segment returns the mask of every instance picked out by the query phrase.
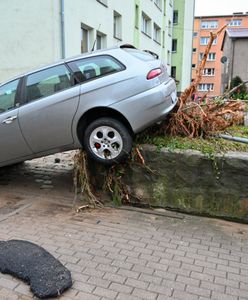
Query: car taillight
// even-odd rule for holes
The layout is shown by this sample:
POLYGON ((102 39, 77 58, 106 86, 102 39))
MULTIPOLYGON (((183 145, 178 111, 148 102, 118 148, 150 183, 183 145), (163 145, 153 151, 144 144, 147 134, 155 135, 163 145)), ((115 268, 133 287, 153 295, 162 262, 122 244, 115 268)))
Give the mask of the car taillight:
POLYGON ((162 70, 159 68, 157 68, 152 70, 148 73, 147 78, 149 80, 150 80, 158 76, 162 73, 162 70))

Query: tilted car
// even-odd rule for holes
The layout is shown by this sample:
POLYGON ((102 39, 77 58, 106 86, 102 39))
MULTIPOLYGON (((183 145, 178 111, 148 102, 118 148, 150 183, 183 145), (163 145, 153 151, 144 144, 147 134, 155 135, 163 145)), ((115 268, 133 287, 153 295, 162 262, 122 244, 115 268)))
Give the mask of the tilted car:
POLYGON ((109 49, 96 51, 47 66, 25 74, 0 85, 0 167, 12 164, 26 160, 59 152, 83 147, 93 159, 106 164, 120 163, 130 152, 134 135, 151 125, 165 118, 175 105, 177 101, 175 81, 168 76, 165 65, 154 54, 138 50, 127 45, 109 49))

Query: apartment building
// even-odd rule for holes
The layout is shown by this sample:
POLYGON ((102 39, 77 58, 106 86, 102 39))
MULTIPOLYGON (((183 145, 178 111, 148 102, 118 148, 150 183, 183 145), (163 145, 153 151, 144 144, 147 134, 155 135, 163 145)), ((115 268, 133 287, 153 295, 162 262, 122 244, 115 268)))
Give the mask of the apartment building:
POLYGON ((173 0, 67 0, 11 0, 13 1, 1 0, 0 5, 0 11, 4 12, 0 19, 0 34, 1 38, 0 49, 0 82, 12 76, 31 68, 58 60, 65 57, 69 57, 96 49, 108 47, 121 43, 130 43, 142 49, 148 49, 155 52, 167 62, 170 72, 171 58, 167 53, 171 53, 173 6, 173 0))
POLYGON ((177 88, 178 92, 184 91, 190 84, 191 79, 192 49, 192 31, 194 24, 194 12, 195 0, 174 0, 173 19, 173 27, 172 50, 172 60, 171 75, 176 79, 177 83, 177 88))
MULTIPOLYGON (((196 69, 199 63, 203 57, 203 54, 208 43, 210 34, 210 31, 216 32, 223 26, 227 24, 229 28, 248 28, 248 12, 246 13, 234 13, 233 15, 213 16, 203 16, 195 17, 194 24, 193 42, 193 46, 192 53, 193 51, 192 66, 192 78, 194 79, 196 75, 196 69)), ((204 70, 203 69, 202 79, 198 87, 198 95, 204 95, 207 91, 209 96, 217 96, 222 93, 221 84, 221 71, 222 67, 221 58, 223 55, 222 48, 221 50, 225 29, 214 42, 210 52, 208 55, 206 66, 204 70)))

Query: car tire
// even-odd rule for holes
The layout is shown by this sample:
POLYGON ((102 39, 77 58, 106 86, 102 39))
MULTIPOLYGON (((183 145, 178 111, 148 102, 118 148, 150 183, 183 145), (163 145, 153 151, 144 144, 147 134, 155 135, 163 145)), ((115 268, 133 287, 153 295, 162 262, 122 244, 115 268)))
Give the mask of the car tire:
POLYGON ((133 140, 131 135, 128 129, 120 122, 115 119, 111 118, 99 118, 88 125, 84 133, 84 137, 83 142, 84 148, 91 158, 97 161, 106 165, 111 165, 123 162, 128 156, 131 151, 132 147, 133 140))

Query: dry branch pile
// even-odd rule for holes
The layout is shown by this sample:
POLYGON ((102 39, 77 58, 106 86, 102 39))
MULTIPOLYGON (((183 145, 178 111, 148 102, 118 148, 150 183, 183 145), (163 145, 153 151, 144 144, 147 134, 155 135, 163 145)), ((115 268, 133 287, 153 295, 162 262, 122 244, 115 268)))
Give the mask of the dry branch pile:
POLYGON ((177 135, 190 137, 190 138, 202 136, 206 136, 215 132, 221 131, 229 126, 242 123, 243 119, 243 113, 245 106, 242 102, 236 101, 236 102, 223 99, 216 100, 207 98, 207 93, 198 101, 192 99, 196 92, 202 77, 202 73, 205 67, 208 55, 210 51, 213 42, 226 27, 226 24, 216 33, 210 33, 210 39, 204 53, 203 58, 197 69, 195 78, 189 88, 184 91, 179 99, 177 110, 171 116, 169 123, 163 125, 159 130, 159 134, 169 134, 173 136, 177 135))
POLYGON ((196 137, 204 137, 223 130, 228 127, 234 124, 242 124, 244 116, 243 113, 245 106, 245 104, 239 101, 222 101, 210 100, 206 99, 203 103, 198 103, 191 101, 185 103, 181 109, 174 113, 166 126, 160 128, 160 134, 168 133, 173 136, 187 136, 191 138, 196 137))

